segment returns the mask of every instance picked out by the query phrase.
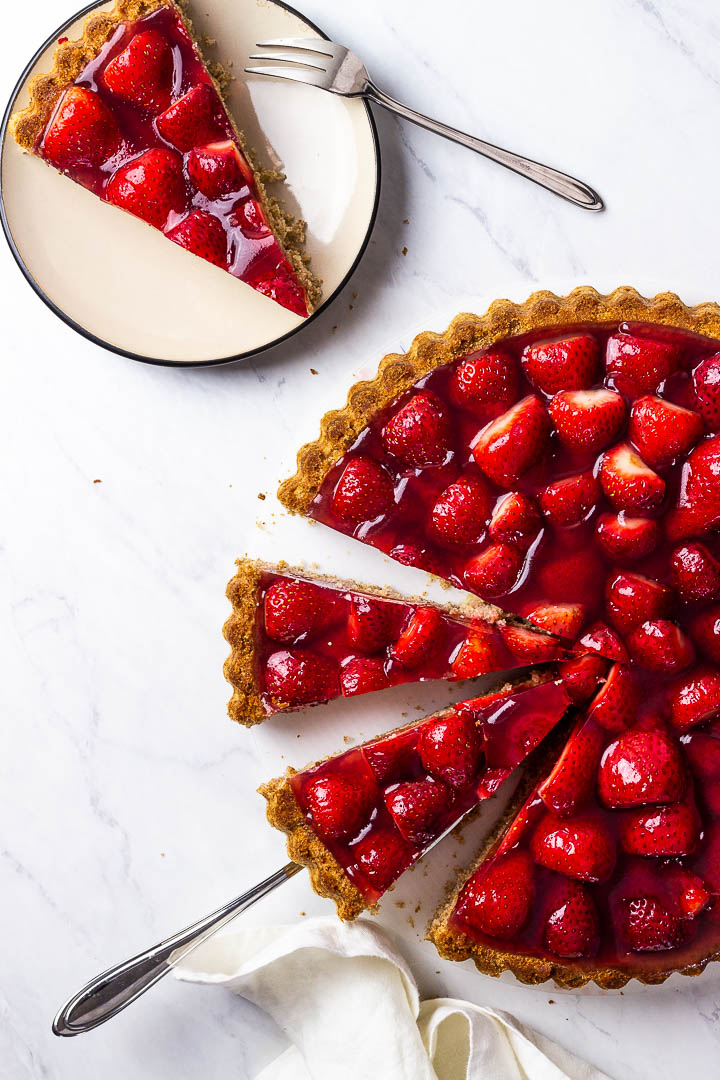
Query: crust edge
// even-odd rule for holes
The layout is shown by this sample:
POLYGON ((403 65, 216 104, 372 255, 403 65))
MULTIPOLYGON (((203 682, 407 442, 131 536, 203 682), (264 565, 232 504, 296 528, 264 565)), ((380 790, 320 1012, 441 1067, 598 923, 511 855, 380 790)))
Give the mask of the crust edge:
POLYGON ((280 485, 278 496, 282 504, 293 513, 305 513, 318 493, 328 472, 352 444, 375 413, 385 407, 429 372, 470 352, 487 347, 504 338, 560 324, 640 321, 671 325, 712 337, 720 337, 720 306, 712 302, 689 307, 674 293, 664 292, 648 299, 629 286, 623 286, 606 295, 589 286, 579 286, 565 297, 546 290, 537 291, 520 305, 503 298, 494 301, 483 316, 466 313, 458 315, 444 333, 424 332, 416 336, 406 354, 391 353, 382 358, 375 379, 357 383, 349 390, 345 406, 326 413, 322 419, 320 436, 299 449, 295 474, 280 485))

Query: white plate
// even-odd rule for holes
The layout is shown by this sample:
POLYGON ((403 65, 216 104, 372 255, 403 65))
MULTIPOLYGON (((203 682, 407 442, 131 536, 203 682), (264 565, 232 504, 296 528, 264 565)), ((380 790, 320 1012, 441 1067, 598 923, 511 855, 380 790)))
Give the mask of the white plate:
MULTIPOLYGON (((165 364, 218 364, 259 352, 302 328, 307 322, 220 270, 166 241, 162 234, 102 201, 38 159, 21 152, 6 130, 9 113, 27 102, 27 84, 34 74, 50 69, 57 36, 78 37, 87 11, 112 8, 112 3, 90 5, 59 28, 30 61, 11 98, 1 129, 0 208, 5 235, 25 276, 44 301, 75 329, 103 346, 142 361, 165 364)), ((322 37, 322 32, 289 7, 271 0, 203 0, 190 6, 197 33, 218 42, 206 55, 231 66, 230 108, 263 162, 284 167, 289 181, 281 195, 285 206, 308 221, 308 249, 315 273, 324 280, 322 309, 330 303, 354 269, 368 241, 376 213, 381 178, 376 130, 368 106, 362 101, 344 99, 304 85, 242 73, 247 59, 258 41, 281 36, 322 37)))

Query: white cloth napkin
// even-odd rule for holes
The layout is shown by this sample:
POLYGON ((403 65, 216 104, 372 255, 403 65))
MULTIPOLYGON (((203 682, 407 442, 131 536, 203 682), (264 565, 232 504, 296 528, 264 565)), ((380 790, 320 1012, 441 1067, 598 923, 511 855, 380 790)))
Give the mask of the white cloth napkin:
POLYGON ((349 924, 330 918, 315 918, 298 925, 262 929, 234 927, 209 940, 184 959, 175 970, 178 979, 224 986, 268 1012, 293 1044, 256 1076, 254 1080, 609 1080, 600 1072, 507 1015, 466 1001, 442 998, 420 1002, 417 986, 407 964, 375 923, 361 919, 349 924))

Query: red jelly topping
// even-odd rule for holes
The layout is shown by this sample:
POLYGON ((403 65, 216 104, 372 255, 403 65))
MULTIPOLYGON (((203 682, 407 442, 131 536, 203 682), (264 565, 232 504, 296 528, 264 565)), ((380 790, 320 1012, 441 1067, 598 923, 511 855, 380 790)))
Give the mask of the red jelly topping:
MULTIPOLYGON (((450 922, 477 940, 527 954, 596 966, 682 967, 720 950, 720 537, 720 344, 671 328, 625 325, 576 327, 515 338, 434 371, 373 420, 329 476, 311 509, 312 516, 393 556, 432 571, 574 642, 578 651, 613 661, 610 672, 550 777, 535 792, 491 858, 470 876, 450 922)), ((599 674, 576 660, 567 689, 584 694, 599 674)))
POLYGON ((338 755, 291 778, 293 792, 307 820, 368 902, 375 903, 392 883, 476 803, 492 794, 565 714, 570 698, 561 680, 471 700, 338 755))
POLYGON ((35 151, 47 161, 99 196, 148 222, 178 244, 222 268, 300 316, 308 315, 306 296, 265 217, 252 169, 244 154, 224 106, 200 56, 177 13, 165 6, 136 22, 121 24, 99 53, 60 98, 35 151))
POLYGON ((566 655, 556 637, 513 625, 497 625, 446 615, 439 608, 336 588, 286 574, 263 572, 260 582, 256 628, 256 656, 260 694, 268 713, 322 702, 341 695, 352 696, 398 684, 433 679, 460 679, 521 667, 535 662, 559 659, 566 655))

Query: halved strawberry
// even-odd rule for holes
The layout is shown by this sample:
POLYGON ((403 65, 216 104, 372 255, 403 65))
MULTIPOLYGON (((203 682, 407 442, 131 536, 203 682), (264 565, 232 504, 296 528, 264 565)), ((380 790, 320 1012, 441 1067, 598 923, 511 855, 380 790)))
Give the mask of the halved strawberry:
POLYGON ((424 844, 433 837, 433 826, 444 813, 448 810, 454 799, 454 793, 442 782, 428 778, 399 784, 385 793, 385 802, 388 810, 402 836, 411 844, 424 844))
POLYGON ((623 634, 627 634, 641 623, 651 619, 660 618, 670 613, 673 602, 673 594, 671 589, 657 581, 630 571, 610 572, 605 585, 605 606, 608 617, 615 628, 623 634))
POLYGON ((386 424, 382 433, 382 439, 386 450, 410 466, 417 467, 443 464, 452 448, 452 434, 450 418, 445 405, 437 395, 429 391, 421 391, 410 398, 386 424))
POLYGON ((107 185, 105 196, 108 201, 142 219, 156 228, 163 229, 171 212, 180 213, 186 206, 186 189, 181 157, 173 151, 162 148, 152 148, 117 169, 111 177, 107 185))
POLYGON ((573 452, 595 453, 609 446, 618 435, 626 420, 627 409, 623 398, 614 391, 606 389, 562 391, 553 398, 549 406, 550 415, 561 443, 573 452))
POLYGON ((359 695, 384 689, 390 684, 386 673, 383 659, 379 657, 352 657, 342 668, 340 675, 340 686, 341 692, 344 697, 359 695))
POLYGON ((646 463, 653 468, 664 466, 688 452, 704 434, 703 421, 697 413, 650 394, 637 399, 632 406, 629 427, 629 437, 646 463))
POLYGON ((561 879, 553 883, 547 900, 548 908, 544 930, 544 945, 551 953, 562 958, 578 957, 591 955, 596 951, 599 941, 599 919, 596 907, 589 890, 577 881, 561 879))
POLYGON ((160 136, 183 153, 228 136, 228 125, 222 114, 219 100, 213 88, 208 83, 200 83, 191 88, 186 94, 171 105, 155 119, 155 125, 160 136))
POLYGON ((550 774, 540 786, 538 792, 547 807, 559 814, 566 815, 573 812, 588 800, 595 787, 597 766, 602 753, 606 737, 603 731, 594 724, 588 724, 582 719, 578 727, 566 743, 561 755, 550 774))
POLYGON ((515 657, 521 659, 527 664, 546 662, 558 658, 562 650, 562 643, 555 637, 549 634, 542 634, 524 626, 510 623, 498 626, 505 645, 515 657))
POLYGON ((692 506, 688 505, 674 508, 669 511, 665 519, 665 529, 668 539, 674 541, 707 534, 712 529, 716 529, 720 522, 720 503, 716 504, 700 502, 692 506))
POLYGON ((600 816, 582 815, 570 818, 562 818, 549 812, 541 821, 534 832, 531 841, 531 851, 535 862, 547 868, 575 879, 594 882, 604 882, 611 876, 616 860, 616 844, 614 836, 600 816))
POLYGON ((381 894, 405 870, 412 860, 413 853, 411 848, 394 827, 371 829, 353 848, 354 855, 363 875, 374 889, 381 894))
POLYGON ((478 770, 483 754, 483 739, 471 714, 461 711, 453 711, 424 727, 419 740, 418 749, 424 767, 431 775, 455 788, 462 788, 472 781, 478 770))
POLYGON ((437 650, 441 648, 446 636, 446 625, 442 617, 435 608, 419 607, 414 612, 391 650, 391 655, 395 661, 405 667, 414 668, 420 665, 437 650))
POLYGON ((644 512, 656 509, 661 505, 665 494, 665 481, 646 465, 636 452, 627 444, 620 444, 604 454, 602 458, 599 473, 599 479, 606 496, 618 511, 644 512))
POLYGON ((668 377, 681 367, 682 353, 676 345, 623 333, 611 336, 607 343, 606 354, 606 374, 620 391, 631 397, 635 397, 643 393, 655 393, 668 377))
POLYGON ((629 655, 623 642, 617 633, 603 622, 596 622, 588 629, 578 643, 582 648, 606 658, 609 660, 623 663, 628 661, 629 655))
POLYGON ((295 643, 307 634, 330 626, 337 618, 337 603, 333 593, 308 581, 281 578, 272 584, 265 594, 263 606, 266 633, 272 640, 285 643, 295 643))
POLYGON ((177 225, 166 233, 168 239, 194 254, 223 269, 227 268, 228 254, 228 243, 225 228, 219 218, 203 210, 195 210, 190 213, 177 225))
POLYGON ((402 543, 394 546, 389 553, 392 558, 404 565, 413 566, 427 572, 442 575, 442 569, 436 556, 428 549, 412 543, 402 543))
POLYGON ((720 604, 695 616, 690 627, 693 640, 708 658, 720 665, 720 604))
POLYGON ((541 604, 524 614, 526 618, 542 629, 561 637, 572 640, 576 638, 585 620, 585 610, 581 604, 541 604))
POLYGON ((600 516, 596 528, 596 537, 598 545, 605 556, 610 560, 624 562, 636 561, 650 554, 657 548, 662 536, 660 526, 656 520, 650 518, 629 516, 624 510, 617 514, 604 514, 600 516))
POLYGON ((439 543, 452 545, 457 544, 466 545, 478 543, 484 536, 495 499, 488 483, 482 475, 465 474, 461 476, 442 492, 432 509, 429 522, 429 531, 439 543))
MULTIPOLYGON (((244 236, 250 239, 262 239, 268 237, 272 231, 265 213, 260 203, 251 196, 246 196, 235 203, 228 219, 233 226, 239 227, 244 236)), ((274 278, 272 290, 261 289, 262 293, 281 300, 281 288, 282 276, 274 278)), ((282 298, 284 304, 292 310, 297 309, 288 303, 286 298, 282 298)), ((252 187, 255 181, 247 180, 248 184, 252 187)), ((303 314, 302 310, 295 313, 303 314)), ((290 284, 296 284, 289 279, 290 284)), ((228 179, 228 183, 235 182, 228 179)))
POLYGON ((547 448, 550 431, 550 421, 545 407, 537 397, 531 395, 524 398, 497 419, 481 430, 472 447, 472 453, 477 464, 493 482, 502 487, 514 485, 520 477, 541 460, 547 448))
POLYGON ((522 363, 526 376, 535 386, 549 396, 563 390, 582 390, 590 388, 596 380, 600 364, 600 356, 598 342, 591 335, 582 334, 558 341, 527 346, 523 352, 522 363))
POLYGON ((688 603, 706 603, 720 597, 720 563, 703 544, 695 542, 685 544, 675 549, 671 556, 670 562, 671 580, 681 599, 688 603))
MULTIPOLYGON (((244 187, 253 184, 252 171, 243 159, 237 146, 233 140, 225 140, 197 147, 189 153, 187 161, 188 176, 198 190, 211 199, 216 199, 233 192, 238 192, 244 187)), ((264 224, 264 235, 267 235, 267 225, 264 224)))
POLYGON ((588 714, 601 727, 607 731, 614 732, 624 731, 633 724, 641 698, 641 692, 633 669, 630 665, 616 663, 611 669, 604 686, 598 693, 588 714))
POLYGON ((398 605, 383 603, 368 597, 356 596, 351 599, 347 625, 348 639, 353 646, 364 652, 373 653, 382 649, 392 641, 396 634, 398 621, 403 609, 398 605))
POLYGON ((454 403, 483 419, 490 420, 509 407, 517 397, 519 378, 516 363, 512 357, 498 349, 492 349, 482 353, 473 353, 463 358, 453 372, 450 383, 450 396, 454 403))
POLYGON ((588 471, 552 483, 539 493, 538 498, 542 511, 553 524, 560 526, 573 526, 584 520, 594 509, 601 496, 601 490, 599 482, 592 472, 588 471))
POLYGON ((658 619, 644 622, 633 631, 627 641, 632 658, 638 663, 652 671, 663 672, 678 672, 689 666, 693 661, 695 654, 691 641, 676 624, 668 620, 658 619))
POLYGON ((512 938, 522 927, 527 917, 534 898, 534 867, 529 854, 520 848, 511 851, 475 872, 461 891, 456 908, 456 916, 471 928, 498 939, 512 938))
POLYGON ((275 706, 294 706, 320 703, 337 695, 339 674, 335 663, 329 659, 310 650, 279 650, 268 658, 265 668, 265 681, 268 692, 275 706))
POLYGON ((606 674, 608 665, 604 657, 587 654, 567 661, 560 666, 559 674, 573 703, 580 704, 587 702, 593 695, 606 674))
POLYGON ((419 769, 420 761, 417 749, 418 737, 417 729, 411 729, 394 732, 363 746, 362 751, 366 761, 379 784, 386 785, 395 780, 399 780, 410 775, 416 775, 419 769))
POLYGON ((627 853, 644 856, 681 856, 694 851, 697 846, 699 838, 699 821, 697 813, 692 806, 684 802, 650 808, 646 807, 628 811, 620 826, 620 841, 623 848, 627 853))
POLYGON ((663 884, 665 893, 669 900, 671 910, 682 919, 692 919, 707 906, 710 900, 710 892, 707 883, 697 874, 683 866, 675 864, 669 864, 666 868, 663 884))
POLYGON ((706 666, 697 668, 683 677, 673 690, 670 703, 671 709, 671 722, 676 729, 683 732, 720 715, 720 670, 706 666))
POLYGON ((100 83, 121 99, 148 110, 158 111, 167 107, 170 103, 174 72, 174 60, 172 48, 168 39, 158 31, 150 29, 134 35, 125 49, 111 60, 99 77, 100 83))
POLYGON ((715 511, 720 501, 720 435, 716 435, 701 442, 689 454, 683 470, 683 500, 681 505, 696 506, 706 498, 715 511))
POLYGON ((675 947, 682 940, 682 928, 680 922, 657 897, 645 893, 622 899, 619 913, 620 931, 627 941, 630 948, 638 952, 663 950, 675 947))
POLYGON ((695 370, 693 376, 698 411, 708 429, 713 432, 720 430, 720 353, 716 353, 703 361, 695 370))
POLYGON ((346 521, 357 523, 374 519, 387 513, 394 504, 394 489, 392 479, 383 466, 371 458, 360 455, 351 459, 345 467, 336 485, 332 501, 332 509, 337 516, 346 521))
POLYGON ((338 838, 342 836, 355 836, 367 822, 379 794, 376 786, 370 777, 362 774, 350 775, 328 773, 319 777, 310 784, 305 793, 305 798, 316 827, 320 833, 329 838, 338 838))
POLYGON ((506 656, 501 639, 497 631, 489 627, 477 626, 468 633, 452 663, 452 670, 454 677, 460 679, 473 677, 501 670, 506 656))
POLYGON ((121 146, 121 136, 112 112, 96 92, 85 87, 71 86, 62 95, 43 137, 42 149, 45 157, 60 170, 76 166, 98 167, 114 155, 121 146))
POLYGON ((527 551, 536 538, 542 527, 542 521, 534 500, 529 496, 516 492, 510 492, 498 501, 492 514, 488 531, 493 540, 500 541, 516 547, 523 552, 527 551))
POLYGON ((688 770, 685 758, 676 741, 660 731, 633 730, 622 734, 606 748, 601 761, 598 776, 598 793, 601 800, 608 808, 634 807, 649 803, 664 803, 675 802, 683 796, 688 784, 688 770))
POLYGON ((495 598, 510 592, 515 585, 523 565, 523 555, 515 547, 503 542, 491 544, 478 554, 469 559, 463 570, 463 579, 466 586, 473 591, 486 598, 495 598))

